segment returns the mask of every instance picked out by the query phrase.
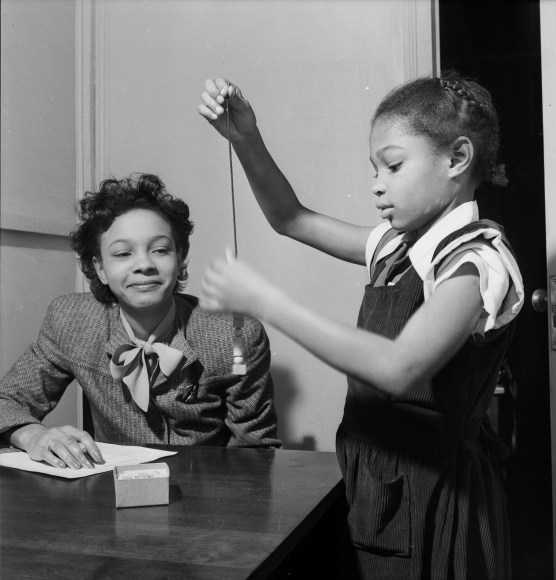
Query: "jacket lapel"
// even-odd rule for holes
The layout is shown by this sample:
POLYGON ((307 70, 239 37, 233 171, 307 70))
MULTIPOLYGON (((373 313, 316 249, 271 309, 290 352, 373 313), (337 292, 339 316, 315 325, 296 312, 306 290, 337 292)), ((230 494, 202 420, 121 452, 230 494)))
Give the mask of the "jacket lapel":
POLYGON ((117 304, 113 306, 110 312, 109 327, 109 338, 106 345, 106 351, 110 359, 111 359, 116 349, 123 344, 131 343, 120 317, 120 310, 117 304))

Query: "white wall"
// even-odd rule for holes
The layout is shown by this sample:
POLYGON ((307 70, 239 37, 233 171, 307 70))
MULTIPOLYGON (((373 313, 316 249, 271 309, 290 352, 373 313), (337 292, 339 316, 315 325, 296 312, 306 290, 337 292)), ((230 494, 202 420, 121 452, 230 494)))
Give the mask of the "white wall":
MULTIPOLYGON (((201 276, 210 259, 222 255, 233 240, 227 146, 196 112, 205 78, 222 75, 237 83, 256 110, 261 131, 276 159, 306 206, 357 223, 379 223, 371 196, 372 174, 368 158, 368 125, 372 111, 387 90, 416 74, 430 72, 432 65, 430 0, 112 0, 97 4, 97 57, 103 72, 97 86, 101 121, 97 131, 102 153, 98 161, 108 173, 120 178, 134 171, 156 172, 166 183, 169 191, 184 198, 190 205, 196 226, 191 245, 189 293, 199 294, 201 276)), ((252 197, 238 163, 235 168, 239 255, 302 301, 335 319, 354 326, 366 278, 365 269, 344 264, 278 236, 269 228, 252 197)), ((286 446, 333 450, 336 428, 341 418, 346 387, 346 377, 330 369, 269 327, 280 431, 286 446)))
MULTIPOLYGON (((55 296, 75 289, 75 264, 65 236, 73 224, 73 198, 111 174, 119 178, 137 170, 158 173, 172 192, 189 202, 196 226, 191 245, 189 293, 199 294, 201 276, 208 263, 233 241, 227 145, 196 112, 205 78, 222 74, 239 84, 254 107, 268 145, 306 206, 357 223, 377 224, 378 218, 371 195, 372 174, 368 160, 368 124, 374 107, 389 88, 432 68, 431 0, 2 0, 2 219, 0 319, 1 374, 35 336, 49 301, 55 296)), ((236 161, 235 170, 239 255, 302 301, 338 320, 354 326, 366 278, 364 269, 339 262, 276 235, 265 222, 236 161)), ((330 369, 269 327, 280 431, 286 446, 333 450, 336 428, 342 416, 346 377, 330 369)), ((78 402, 72 401, 63 422, 71 422, 78 402)))
MULTIPOLYGON (((24 349, 36 336, 49 302, 56 296, 75 290, 76 268, 73 253, 69 247, 67 236, 74 223, 73 203, 76 197, 75 120, 75 3, 71 0, 2 0, 1 5, 1 128, 2 134, 1 147, 0 314, 0 376, 4 375, 24 349)), ((46 420, 50 424, 77 423, 77 402, 76 389, 71 389, 64 397, 61 404, 46 420)))

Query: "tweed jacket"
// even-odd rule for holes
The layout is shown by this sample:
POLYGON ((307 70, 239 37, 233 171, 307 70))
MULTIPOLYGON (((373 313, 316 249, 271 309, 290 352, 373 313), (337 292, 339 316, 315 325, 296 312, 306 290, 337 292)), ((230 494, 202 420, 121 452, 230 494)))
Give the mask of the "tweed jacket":
POLYGON ((277 438, 277 422, 273 399, 273 383, 269 372, 270 354, 268 339, 263 327, 257 320, 246 316, 244 325, 246 376, 231 375, 233 359, 233 328, 231 316, 209 312, 200 308, 195 297, 182 294, 175 294, 176 314, 174 332, 168 345, 184 352, 184 362, 168 378, 159 373, 151 389, 151 400, 146 414, 134 402, 126 386, 112 378, 109 365, 114 350, 129 339, 120 318, 119 306, 102 304, 89 293, 65 295, 54 300, 49 307, 38 337, 0 382, 0 433, 25 424, 38 423, 53 409, 70 383, 75 380, 82 388, 91 410, 95 441, 139 445, 148 444, 203 445, 249 447, 278 447, 282 444, 277 438))

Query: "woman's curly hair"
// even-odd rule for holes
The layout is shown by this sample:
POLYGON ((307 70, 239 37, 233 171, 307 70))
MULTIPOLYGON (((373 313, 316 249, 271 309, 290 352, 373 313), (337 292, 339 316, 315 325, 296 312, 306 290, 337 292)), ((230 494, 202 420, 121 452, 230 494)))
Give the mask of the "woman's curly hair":
POLYGON ((97 192, 87 192, 84 197, 77 202, 76 209, 79 221, 78 227, 70 235, 71 247, 77 254, 81 269, 89 281, 91 291, 98 301, 104 303, 116 303, 117 299, 108 286, 103 284, 98 277, 93 258, 100 259, 100 238, 111 226, 116 218, 132 210, 145 209, 156 212, 170 224, 177 250, 182 259, 174 292, 182 291, 188 278, 187 267, 187 258, 190 246, 189 238, 193 230, 193 223, 189 218, 190 214, 188 205, 182 200, 173 196, 166 191, 164 183, 154 174, 133 174, 129 177, 119 180, 112 178, 104 180, 97 192))

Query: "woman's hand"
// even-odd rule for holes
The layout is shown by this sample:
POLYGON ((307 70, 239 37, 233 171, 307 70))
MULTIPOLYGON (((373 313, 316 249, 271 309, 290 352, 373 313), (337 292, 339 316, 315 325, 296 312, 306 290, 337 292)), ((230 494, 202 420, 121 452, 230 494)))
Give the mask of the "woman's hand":
POLYGON ((33 460, 45 462, 55 467, 78 469, 83 467, 94 468, 94 463, 100 464, 104 463, 100 450, 90 435, 86 432, 69 425, 51 428, 46 428, 41 425, 26 425, 12 435, 12 443, 24 449, 33 460), (15 435, 17 439, 13 440, 15 435))
POLYGON ((227 260, 218 260, 212 263, 206 271, 203 278, 202 287, 203 292, 200 302, 202 307, 208 310, 217 311, 233 312, 247 314, 263 319, 265 314, 265 305, 277 291, 274 285, 260 275, 248 265, 239 261, 228 251, 227 260))
POLYGON ((226 115, 230 113, 230 138, 232 143, 244 137, 257 133, 256 122, 256 117, 248 101, 244 99, 239 88, 224 79, 218 78, 205 80, 205 90, 201 95, 202 103, 198 109, 199 113, 209 121, 221 135, 228 139, 228 120, 226 115), (228 103, 228 113, 226 109, 226 99, 228 103))

